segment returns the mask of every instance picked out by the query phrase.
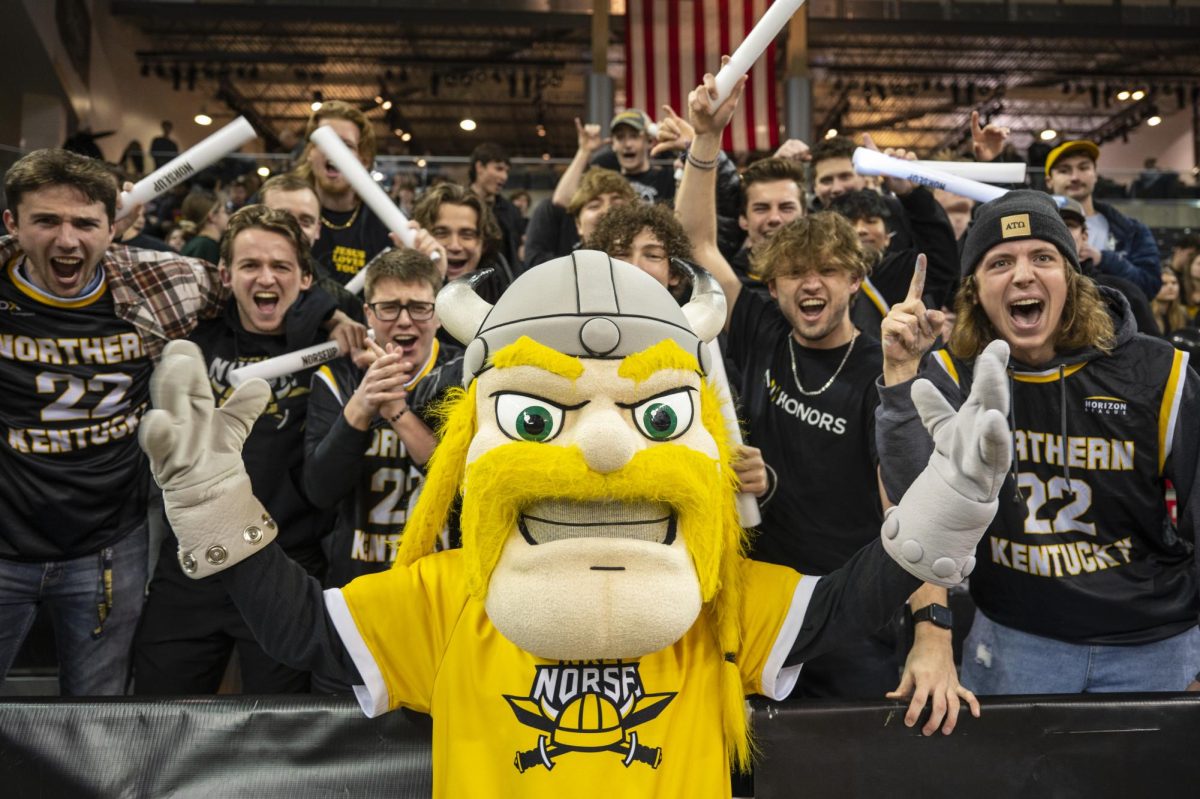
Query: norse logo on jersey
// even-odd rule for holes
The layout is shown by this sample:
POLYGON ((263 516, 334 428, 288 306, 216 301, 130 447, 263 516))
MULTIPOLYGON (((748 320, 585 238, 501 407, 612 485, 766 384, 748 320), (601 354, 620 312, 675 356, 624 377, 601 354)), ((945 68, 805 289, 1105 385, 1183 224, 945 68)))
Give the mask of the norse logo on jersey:
POLYGON ((1084 398, 1083 403, 1084 411, 1092 413, 1125 416, 1127 412, 1128 402, 1120 398, 1108 396, 1090 396, 1084 398))
POLYGON ((553 770, 557 759, 569 753, 616 754, 628 768, 636 761, 657 769, 662 757, 662 748, 642 745, 635 728, 656 718, 676 696, 675 692, 647 694, 641 682, 638 663, 610 662, 567 663, 537 666, 529 697, 505 695, 519 722, 541 732, 534 748, 517 752, 513 763, 520 773, 540 765, 553 770))

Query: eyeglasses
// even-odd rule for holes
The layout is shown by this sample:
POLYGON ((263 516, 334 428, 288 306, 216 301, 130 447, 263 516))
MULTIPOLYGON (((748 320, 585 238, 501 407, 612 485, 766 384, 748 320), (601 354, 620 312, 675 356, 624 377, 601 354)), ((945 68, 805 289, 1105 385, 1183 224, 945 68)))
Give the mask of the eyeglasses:
POLYGON ((435 306, 433 302, 419 301, 411 301, 404 303, 389 301, 375 303, 368 303, 367 306, 380 321, 388 322, 397 320, 400 316, 402 311, 407 311, 412 321, 426 321, 432 318, 435 306))

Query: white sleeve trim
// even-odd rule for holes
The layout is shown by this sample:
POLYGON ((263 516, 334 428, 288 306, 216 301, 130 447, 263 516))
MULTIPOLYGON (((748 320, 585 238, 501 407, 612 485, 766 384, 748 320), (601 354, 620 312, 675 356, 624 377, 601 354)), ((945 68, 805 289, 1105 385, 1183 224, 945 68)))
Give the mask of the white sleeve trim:
POLYGON ((351 615, 341 589, 333 588, 324 591, 326 609, 342 642, 350 654, 365 684, 352 686, 361 708, 367 717, 374 718, 389 710, 389 698, 385 682, 376 662, 361 635, 351 615))
POLYGON ((799 633, 815 588, 821 578, 803 574, 795 589, 789 609, 764 666, 761 681, 763 695, 777 701, 787 698, 795 687, 803 664, 784 667, 784 663, 799 633))

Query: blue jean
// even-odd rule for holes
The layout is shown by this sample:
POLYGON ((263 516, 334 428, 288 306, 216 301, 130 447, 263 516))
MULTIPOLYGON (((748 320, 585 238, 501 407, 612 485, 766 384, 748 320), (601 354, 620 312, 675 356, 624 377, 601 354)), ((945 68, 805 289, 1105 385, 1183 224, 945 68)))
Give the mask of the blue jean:
POLYGON ((1183 633, 1154 643, 1129 646, 1073 644, 1026 633, 998 624, 979 611, 964 644, 961 680, 963 685, 980 695, 1097 693, 1108 692, 1182 692, 1200 670, 1200 628, 1194 627, 1183 633))
POLYGON ((0 559, 0 684, 8 673, 34 621, 39 604, 44 603, 51 614, 59 663, 60 693, 64 696, 124 695, 128 681, 132 640, 143 605, 147 570, 147 528, 143 525, 101 552, 69 560, 45 562, 22 562, 0 559), (106 588, 106 570, 112 587, 106 588))

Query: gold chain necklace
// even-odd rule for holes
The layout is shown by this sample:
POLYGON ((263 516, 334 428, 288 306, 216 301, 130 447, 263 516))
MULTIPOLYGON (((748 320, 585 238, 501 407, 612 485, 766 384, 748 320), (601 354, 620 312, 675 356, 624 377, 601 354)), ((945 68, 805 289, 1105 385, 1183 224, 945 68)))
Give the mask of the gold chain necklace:
POLYGON ((334 223, 329 220, 322 214, 320 217, 321 223, 326 227, 332 230, 343 230, 353 226, 362 207, 362 202, 357 202, 350 218, 345 223, 339 224, 334 223))

